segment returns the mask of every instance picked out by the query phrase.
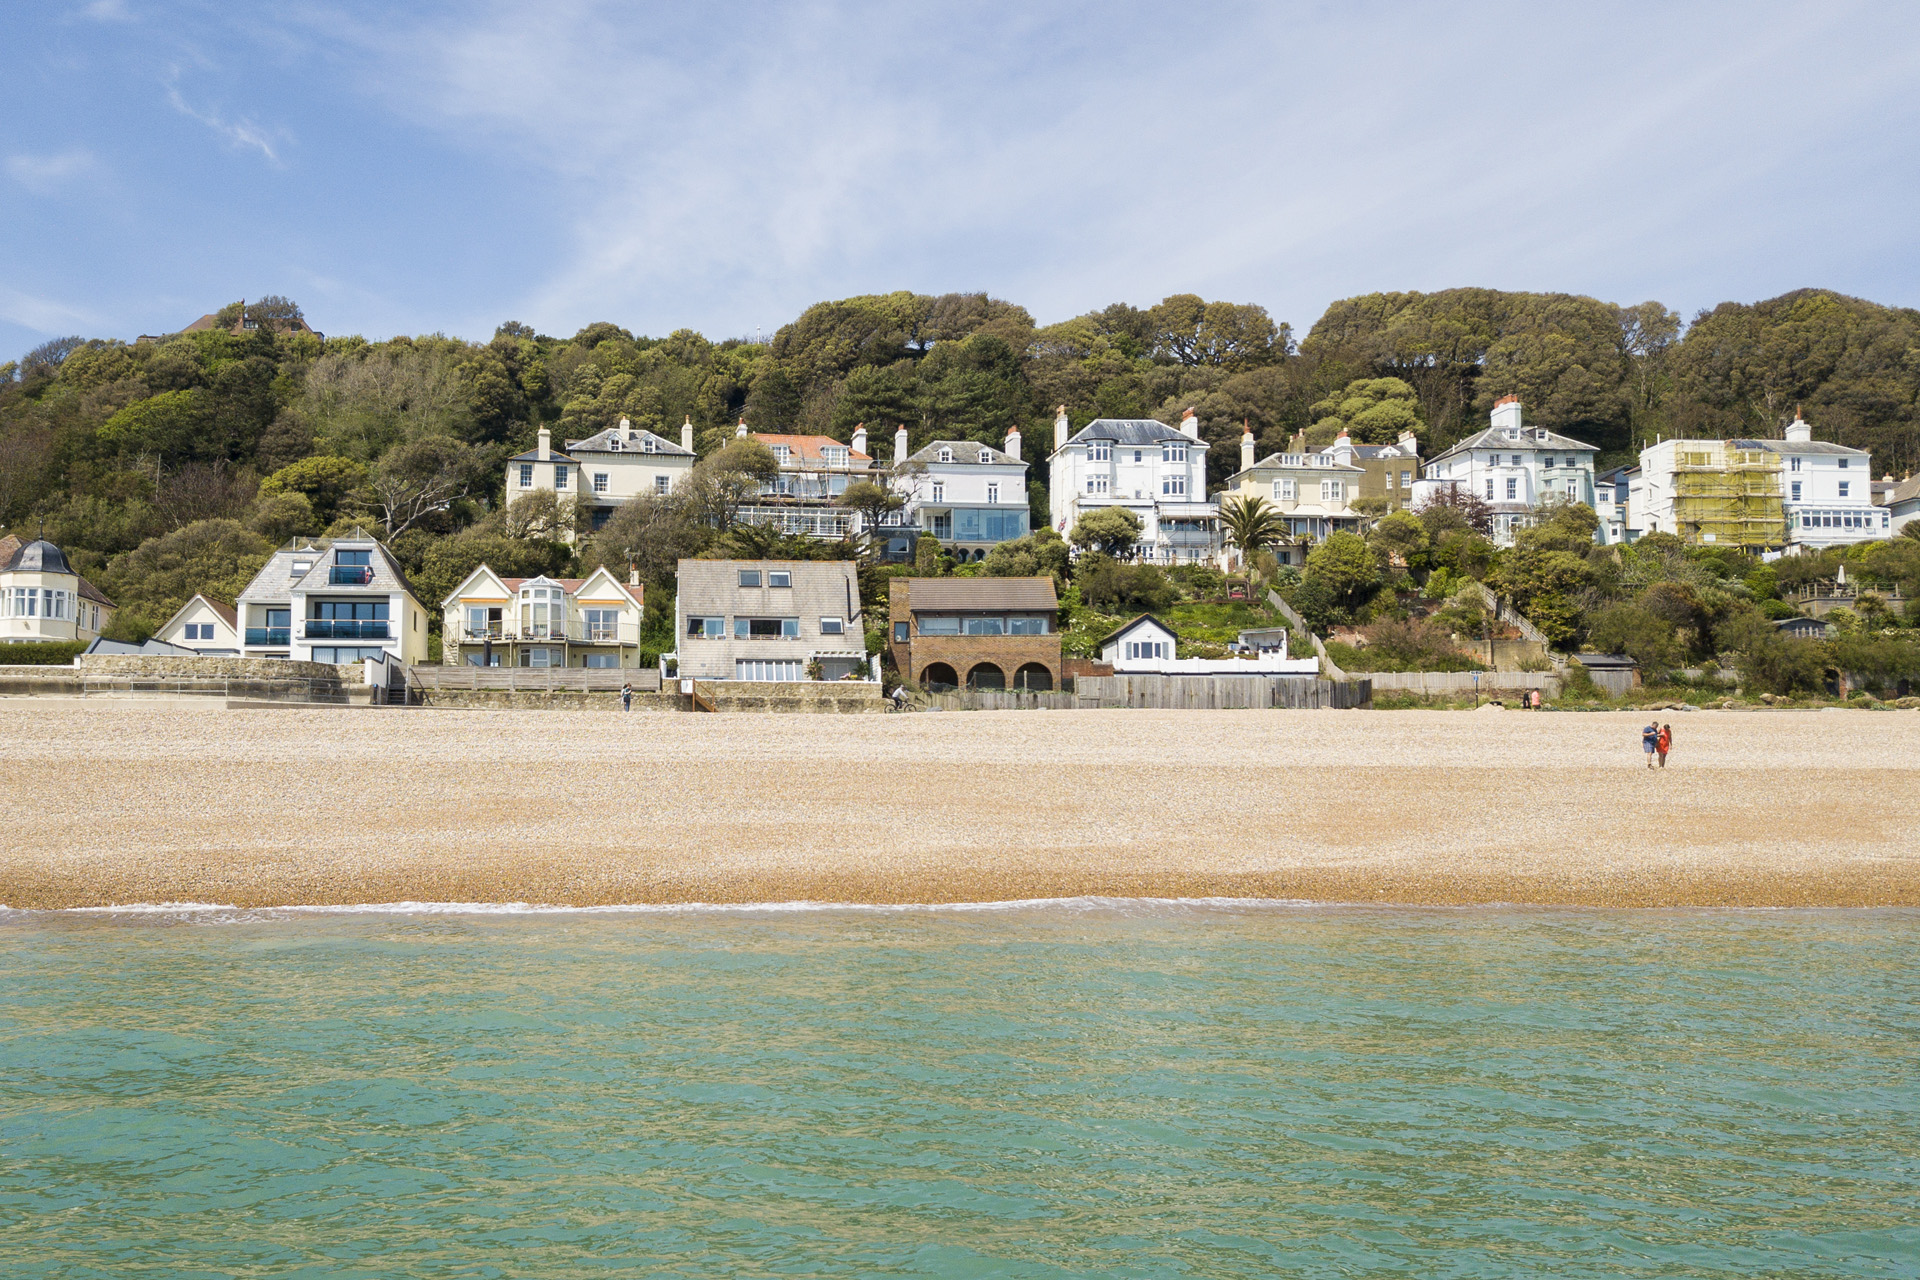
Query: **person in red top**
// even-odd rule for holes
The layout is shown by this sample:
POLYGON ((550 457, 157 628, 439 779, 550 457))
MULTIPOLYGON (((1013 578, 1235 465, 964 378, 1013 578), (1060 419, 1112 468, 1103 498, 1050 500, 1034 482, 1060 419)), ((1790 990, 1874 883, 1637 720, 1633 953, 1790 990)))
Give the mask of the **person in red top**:
POLYGON ((1672 732, 1670 724, 1663 724, 1657 738, 1656 747, 1660 768, 1665 768, 1667 757, 1672 745, 1672 732))

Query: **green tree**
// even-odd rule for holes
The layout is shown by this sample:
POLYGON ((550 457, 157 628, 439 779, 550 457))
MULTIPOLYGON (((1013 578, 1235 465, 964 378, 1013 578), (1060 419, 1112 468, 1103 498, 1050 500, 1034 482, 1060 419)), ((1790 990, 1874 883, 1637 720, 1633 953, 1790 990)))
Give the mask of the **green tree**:
POLYGON ((1397 377, 1359 379, 1348 384, 1342 392, 1313 404, 1311 411, 1316 421, 1308 436, 1308 444, 1318 447, 1331 443, 1344 429, 1355 442, 1362 444, 1394 444, 1404 432, 1421 433, 1425 428, 1415 387, 1397 377))
POLYGON ((1240 549, 1248 562, 1262 550, 1279 545, 1287 539, 1283 517, 1260 496, 1242 496, 1224 498, 1219 505, 1222 531, 1228 544, 1240 549))
POLYGON ((1143 526, 1139 518, 1125 507, 1106 507, 1088 513, 1079 518, 1067 539, 1076 547, 1100 552, 1115 560, 1125 557, 1138 542, 1143 526))
POLYGON ((1616 602, 1596 611, 1590 620, 1588 640, 1595 650, 1602 653, 1624 653, 1638 662, 1646 679, 1657 680, 1678 666, 1683 656, 1674 628, 1668 621, 1634 603, 1616 602))
POLYGON ((231 603, 271 556, 271 545, 261 536, 233 520, 205 520, 149 540, 110 562, 101 586, 123 611, 142 616, 151 628, 164 622, 197 591, 231 603))
POLYGON ((878 529, 886 516, 900 509, 904 504, 904 499, 884 486, 865 480, 851 483, 835 500, 835 504, 860 513, 863 529, 870 532, 878 529))
POLYGON ((1382 578, 1378 562, 1364 540, 1359 535, 1342 531, 1332 533, 1308 554, 1303 583, 1310 582, 1321 588, 1337 607, 1350 613, 1368 603, 1379 588, 1382 578))
POLYGON ((1025 537, 1000 543, 991 548, 981 563, 982 571, 989 576, 1004 577, 1027 577, 1045 574, 1055 577, 1057 591, 1063 589, 1069 573, 1070 555, 1067 542, 1053 529, 1041 527, 1025 537))
POLYGON ((1384 515, 1374 525, 1368 536, 1369 543, 1384 557, 1398 557, 1405 565, 1418 568, 1424 560, 1430 541, 1425 524, 1416 516, 1406 510, 1397 510, 1384 515))
POLYGON ((350 495, 367 481, 367 469, 354 460, 338 456, 316 455, 291 464, 274 473, 261 482, 258 494, 263 498, 292 493, 304 496, 309 503, 315 520, 324 525, 331 524, 350 495))

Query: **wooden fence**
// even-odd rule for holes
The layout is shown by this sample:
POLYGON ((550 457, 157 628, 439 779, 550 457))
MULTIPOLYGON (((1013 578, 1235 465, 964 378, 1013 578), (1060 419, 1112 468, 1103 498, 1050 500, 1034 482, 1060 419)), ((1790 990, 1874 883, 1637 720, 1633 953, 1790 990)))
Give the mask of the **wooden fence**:
POLYGON ((1470 694, 1477 689, 1483 694, 1540 689, 1545 696, 1558 696, 1563 676, 1552 672, 1483 671, 1479 672, 1375 672, 1366 676, 1375 691, 1397 690, 1439 695, 1470 694))
POLYGON ((653 693, 661 690, 660 672, 654 668, 565 668, 493 667, 441 665, 420 665, 411 668, 413 684, 425 689, 495 690, 518 692, 583 691, 616 692, 629 681, 636 693, 653 693))
POLYGON ((1334 682, 1310 678, 1243 676, 1184 676, 1136 675, 1076 678, 1074 692, 1033 692, 1014 690, 960 690, 928 696, 928 704, 947 710, 1013 710, 1135 708, 1180 709, 1185 710, 1363 708, 1371 706, 1371 687, 1367 681, 1334 682))

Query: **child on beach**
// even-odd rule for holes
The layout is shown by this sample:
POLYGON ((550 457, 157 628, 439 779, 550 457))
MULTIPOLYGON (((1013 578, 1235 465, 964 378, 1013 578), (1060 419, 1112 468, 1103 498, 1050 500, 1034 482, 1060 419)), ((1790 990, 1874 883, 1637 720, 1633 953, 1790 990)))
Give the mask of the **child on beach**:
POLYGON ((623 683, 621 690, 621 697, 623 712, 631 712, 632 688, 630 681, 623 683))
POLYGON ((1642 736, 1643 751, 1646 756, 1648 769, 1653 769, 1655 765, 1654 757, 1658 748, 1660 729, 1658 722, 1653 722, 1643 727, 1642 736))
POLYGON ((1656 740, 1657 753, 1660 769, 1665 767, 1672 742, 1671 724, 1663 724, 1656 740))

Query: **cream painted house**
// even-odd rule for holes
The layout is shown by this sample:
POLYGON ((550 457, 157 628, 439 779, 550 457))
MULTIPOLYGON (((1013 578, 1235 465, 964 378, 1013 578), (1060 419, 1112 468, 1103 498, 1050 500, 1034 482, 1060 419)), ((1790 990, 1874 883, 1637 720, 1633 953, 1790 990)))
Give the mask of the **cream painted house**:
POLYGON ((233 605, 197 593, 155 632, 155 639, 207 656, 240 656, 241 646, 236 609, 233 605))
POLYGON ((1351 505, 1360 497, 1368 474, 1363 466, 1341 460, 1341 455, 1331 451, 1274 454, 1255 462, 1255 439, 1249 430, 1241 439, 1241 469, 1227 478, 1226 487, 1216 498, 1259 497, 1282 517, 1293 545, 1275 548, 1274 554, 1281 563, 1303 564, 1308 547, 1335 532, 1360 530, 1364 518, 1351 505))
POLYGON ((443 601, 442 662, 448 665, 484 666, 621 668, 638 666, 643 609, 643 588, 636 582, 623 583, 603 566, 584 579, 502 577, 483 563, 443 601))
POLYGON ((64 553, 54 544, 44 540, 25 542, 11 535, 0 539, 0 644, 15 642, 92 642, 110 622, 115 608, 112 602, 72 569, 64 553))

